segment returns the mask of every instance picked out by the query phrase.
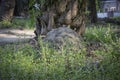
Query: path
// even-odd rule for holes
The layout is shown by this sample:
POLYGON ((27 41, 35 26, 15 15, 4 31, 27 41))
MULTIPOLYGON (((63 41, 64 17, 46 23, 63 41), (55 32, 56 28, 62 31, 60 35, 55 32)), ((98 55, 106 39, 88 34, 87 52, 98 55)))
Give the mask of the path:
POLYGON ((27 30, 13 29, 0 29, 0 45, 4 43, 11 43, 24 41, 28 40, 34 37, 35 35, 34 34, 34 30, 27 30))

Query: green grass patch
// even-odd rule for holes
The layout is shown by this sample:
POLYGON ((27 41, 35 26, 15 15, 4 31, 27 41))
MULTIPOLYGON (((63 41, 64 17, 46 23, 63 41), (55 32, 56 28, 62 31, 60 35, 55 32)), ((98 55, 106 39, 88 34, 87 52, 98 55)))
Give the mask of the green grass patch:
POLYGON ((0 28, 8 28, 12 26, 13 26, 11 22, 7 21, 1 21, 0 24, 0 28))
POLYGON ((0 22, 0 28, 15 28, 28 29, 33 29, 35 26, 35 21, 28 18, 13 18, 11 22, 7 21, 4 21, 0 22))
POLYGON ((16 29, 18 27, 25 29, 24 28, 30 29, 34 28, 35 24, 35 21, 32 20, 28 18, 24 19, 20 19, 14 18, 12 21, 12 23, 16 29))
POLYGON ((33 47, 29 45, 25 45, 22 47, 18 47, 18 45, 13 45, 1 46, 0 49, 0 79, 5 80, 12 80, 10 79, 17 80, 119 80, 120 78, 120 40, 119 36, 115 41, 111 36, 113 36, 111 32, 111 28, 100 28, 92 27, 86 29, 85 38, 86 41, 99 41, 105 44, 107 49, 107 51, 103 51, 99 50, 96 51, 95 55, 101 55, 105 58, 101 60, 99 64, 91 62, 93 61, 93 58, 92 57, 86 58, 86 51, 85 51, 81 49, 80 51, 76 52, 68 51, 67 48, 64 48, 61 52, 61 53, 58 52, 45 46, 44 47, 40 40, 40 43, 41 47, 39 48, 33 48, 33 47))
POLYGON ((120 21, 118 20, 120 20, 120 16, 116 16, 118 17, 113 17, 112 19, 120 21))
POLYGON ((88 27, 90 28, 86 28, 86 31, 84 37, 85 35, 86 40, 91 41, 92 40, 93 41, 97 41, 105 43, 110 43, 112 40, 112 33, 113 35, 111 28, 109 27, 88 27))

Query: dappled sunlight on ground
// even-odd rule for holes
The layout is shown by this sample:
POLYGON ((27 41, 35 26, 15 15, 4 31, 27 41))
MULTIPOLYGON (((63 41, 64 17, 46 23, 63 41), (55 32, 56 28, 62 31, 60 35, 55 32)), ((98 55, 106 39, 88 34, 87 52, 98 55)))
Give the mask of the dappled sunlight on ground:
POLYGON ((7 43, 11 42, 15 42, 27 40, 32 38, 36 35, 34 35, 34 30, 27 30, 13 29, 1 29, 0 32, 0 43, 6 42, 7 43))

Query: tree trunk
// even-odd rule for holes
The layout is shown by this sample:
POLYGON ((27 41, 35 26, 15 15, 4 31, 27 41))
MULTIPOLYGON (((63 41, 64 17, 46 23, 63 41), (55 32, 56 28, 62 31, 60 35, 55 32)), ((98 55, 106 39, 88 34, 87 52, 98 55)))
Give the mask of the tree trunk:
POLYGON ((1 0, 0 7, 0 21, 5 21, 3 20, 7 21, 10 21, 12 19, 15 6, 15 0, 1 0))
POLYGON ((29 13, 28 14, 29 10, 29 0, 16 0, 15 4, 16 2, 15 6, 14 15, 16 16, 20 16, 27 17, 29 13))
POLYGON ((96 4, 96 0, 90 0, 89 3, 90 15, 91 24, 92 23, 96 23, 97 21, 97 17, 96 4))
POLYGON ((48 6, 48 4, 50 0, 48 0, 41 10, 43 10, 40 12, 43 12, 42 15, 37 17, 36 26, 35 34, 38 36, 44 34, 45 34, 49 31, 54 28, 60 27, 64 25, 70 26, 70 28, 74 30, 80 35, 84 33, 85 31, 85 13, 87 0, 64 0, 58 1, 60 0, 56 1, 58 0, 54 1, 51 5, 49 4, 48 6))

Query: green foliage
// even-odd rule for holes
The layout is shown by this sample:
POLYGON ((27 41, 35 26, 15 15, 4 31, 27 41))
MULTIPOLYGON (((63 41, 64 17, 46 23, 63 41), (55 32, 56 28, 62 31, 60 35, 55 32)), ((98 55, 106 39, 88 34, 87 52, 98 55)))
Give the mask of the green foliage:
POLYGON ((8 21, 1 21, 0 24, 0 28, 7 28, 13 25, 12 24, 12 23, 8 21))
POLYGON ((98 50, 96 54, 95 52, 95 55, 102 55, 104 59, 103 58, 97 66, 97 64, 92 62, 93 60, 93 58, 89 57, 90 58, 86 58, 86 51, 84 50, 83 49, 77 52, 68 51, 67 48, 63 48, 63 50, 59 53, 56 51, 52 49, 48 48, 48 46, 47 44, 43 44, 41 40, 39 42, 41 43, 39 43, 41 47, 35 48, 29 45, 24 45, 19 48, 18 49, 18 45, 11 45, 0 47, 0 78, 3 80, 7 80, 11 79, 16 80, 59 80, 70 80, 68 79, 75 80, 119 80, 120 78, 120 54, 120 40, 118 36, 115 41, 111 38, 111 34, 110 32, 111 28, 99 28, 93 27, 95 28, 87 28, 85 35, 86 36, 86 40, 91 41, 99 41, 103 42, 106 45, 107 51, 102 51, 98 50))
POLYGON ((0 22, 0 28, 19 28, 26 29, 24 28, 29 29, 33 29, 35 24, 35 22, 34 21, 30 21, 32 20, 28 18, 21 18, 17 19, 19 18, 15 18, 11 21, 13 22, 5 21, 0 22))
POLYGON ((91 27, 86 29, 86 33, 85 36, 88 41, 93 40, 93 41, 97 41, 105 43, 110 43, 112 40, 112 32, 110 28, 111 27, 98 27, 100 28, 95 27, 91 27))
POLYGON ((120 19, 119 15, 118 17, 113 17, 112 19, 119 21, 120 19))
MULTIPOLYGON (((77 54, 69 53, 68 56, 65 55, 66 51, 62 51, 64 52, 61 54, 56 53, 56 52, 45 47, 40 50, 42 50, 41 52, 38 50, 31 48, 33 47, 26 46, 23 48, 19 49, 9 48, 11 46, 7 46, 6 49, 5 53, 4 50, 4 48, 0 48, 0 58, 2 61, 0 68, 1 70, 1 78, 6 80, 7 79, 11 79, 20 80, 18 79, 27 80, 33 80, 38 79, 43 80, 47 79, 58 80, 65 80, 69 78, 76 78, 73 76, 75 76, 74 74, 75 72, 77 76, 78 72, 76 73, 74 70, 75 66, 77 69, 77 66, 82 66, 82 59, 84 59, 81 54, 77 54), (70 64, 71 66, 72 69, 71 69, 74 73, 70 74, 72 72, 67 68, 70 67, 69 65, 68 67, 66 66, 70 64), (69 59, 70 63, 68 63, 67 62, 67 58, 69 59), (44 53, 41 53, 42 52, 44 53), (78 63, 75 63, 76 62, 78 63)), ((14 45, 13 47, 15 47, 14 45)))
MULTIPOLYGON (((120 53, 119 55, 120 51, 120 37, 118 32, 118 34, 114 34, 113 30, 114 28, 109 26, 112 26, 109 24, 106 26, 102 26, 100 25, 99 27, 99 24, 96 28, 96 26, 92 27, 89 27, 87 28, 84 36, 86 36, 83 38, 87 41, 101 42, 102 43, 106 46, 109 52, 107 52, 111 54, 110 55, 118 59, 120 58, 120 53)), ((114 24, 113 26, 115 26, 114 24)))
POLYGON ((35 22, 33 21, 30 20, 32 19, 26 18, 27 19, 23 18, 19 19, 15 18, 12 20, 13 27, 11 28, 21 28, 26 29, 24 28, 29 29, 30 29, 34 28, 35 22))

